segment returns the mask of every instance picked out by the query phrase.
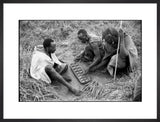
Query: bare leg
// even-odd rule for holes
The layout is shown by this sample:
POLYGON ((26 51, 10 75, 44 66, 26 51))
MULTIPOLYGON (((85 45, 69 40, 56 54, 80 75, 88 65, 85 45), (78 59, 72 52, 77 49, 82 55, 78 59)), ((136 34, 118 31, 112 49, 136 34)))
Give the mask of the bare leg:
POLYGON ((73 80, 70 78, 71 77, 65 74, 62 74, 62 76, 67 82, 71 82, 73 80))
POLYGON ((48 66, 45 67, 45 70, 49 77, 50 77, 51 81, 54 81, 55 80, 63 84, 64 85, 72 92, 76 95, 79 96, 80 95, 80 91, 78 90, 77 90, 70 85, 59 73, 57 73, 53 67, 48 65, 48 66))
POLYGON ((66 72, 68 69, 68 65, 66 65, 63 67, 62 67, 57 64, 58 65, 53 67, 58 74, 62 75, 62 76, 67 82, 71 82, 71 78, 67 75, 66 76, 66 72))
MULTIPOLYGON (((110 75, 113 76, 114 74, 115 67, 116 61, 116 56, 118 55, 114 55, 114 57, 113 55, 107 67, 107 69, 110 75)), ((118 56, 117 69, 124 69, 127 65, 126 57, 122 58, 119 56, 121 55, 118 56)))

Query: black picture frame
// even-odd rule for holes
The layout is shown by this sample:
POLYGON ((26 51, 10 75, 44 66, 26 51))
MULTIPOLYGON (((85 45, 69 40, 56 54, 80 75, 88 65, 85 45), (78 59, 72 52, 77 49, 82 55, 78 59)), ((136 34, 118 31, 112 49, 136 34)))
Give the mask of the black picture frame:
POLYGON ((42 121, 49 122, 82 122, 80 121, 85 122, 115 122, 124 121, 122 122, 129 121, 134 121, 138 122, 145 121, 142 119, 134 119, 130 120, 126 119, 125 120, 121 119, 100 119, 55 119, 51 120, 47 119, 39 119, 41 120, 35 119, 18 120, 14 119, 15 120, 9 119, 10 120, 3 119, 3 82, 5 82, 3 79, 3 41, 3 3, 157 3, 157 119, 149 120, 144 120, 148 122, 154 121, 158 121, 160 118, 160 99, 159 92, 160 94, 160 89, 158 89, 160 86, 160 81, 159 83, 160 77, 159 73, 160 71, 160 47, 159 49, 160 43, 160 34, 159 36, 160 30, 160 2, 157 0, 129 0, 131 1, 125 0, 97 0, 99 1, 93 0, 3 0, 0 5, 0 26, 0 54, 1 52, 0 57, 0 81, 1 79, 0 85, 1 89, 0 90, 0 111, 1 109, 0 116, 0 121, 18 121, 33 122, 37 121, 42 122, 42 121))

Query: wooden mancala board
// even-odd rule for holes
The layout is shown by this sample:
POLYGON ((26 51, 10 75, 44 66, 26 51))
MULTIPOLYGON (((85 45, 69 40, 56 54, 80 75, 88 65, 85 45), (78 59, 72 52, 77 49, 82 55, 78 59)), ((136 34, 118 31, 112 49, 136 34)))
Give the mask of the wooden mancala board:
POLYGON ((84 84, 90 82, 91 80, 92 79, 88 76, 84 75, 84 72, 81 66, 77 63, 71 63, 70 66, 73 73, 80 83, 84 84))

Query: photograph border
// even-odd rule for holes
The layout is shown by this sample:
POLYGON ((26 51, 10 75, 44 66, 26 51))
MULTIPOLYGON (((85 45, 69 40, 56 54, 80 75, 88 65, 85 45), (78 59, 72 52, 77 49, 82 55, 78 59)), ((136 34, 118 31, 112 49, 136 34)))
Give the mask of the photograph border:
MULTIPOLYGON (((159 6, 160 2, 157 0, 146 0, 145 2, 142 0, 130 0, 130 2, 129 2, 126 0, 99 0, 98 2, 93 0, 86 0, 85 2, 82 0, 47 0, 41 1, 43 0, 10 0, 6 0, 2 3, 0 4, 1 8, 0 15, 1 16, 0 23, 1 30, 0 33, 0 38, 2 41, 0 41, 0 53, 1 51, 0 58, 1 58, 0 63, 0 72, 1 72, 0 76, 1 80, 0 84, 1 88, 0 92, 1 100, 0 104, 1 114, 1 121, 6 121, 4 120, 3 119, 3 81, 3 62, 3 15, 3 3, 157 3, 157 119, 158 121, 160 118, 160 104, 159 106, 160 99, 159 95, 160 89, 158 89, 158 88, 160 85, 159 81, 160 77, 158 74, 159 73, 159 69, 160 63, 159 65, 160 58, 158 58, 158 57, 160 54, 160 49, 158 48, 160 45, 160 34, 159 36, 160 30, 160 24, 159 26, 160 18, 160 14, 159 16, 160 8, 159 6)), ((56 120, 58 119, 50 120, 42 120, 44 119, 39 120, 31 119, 27 119, 29 120, 24 120, 27 121, 31 122, 38 121, 43 121, 65 122, 75 122, 73 121, 80 122, 80 121, 87 122, 104 122, 108 121, 108 122, 128 121, 127 119, 125 120, 121 120, 115 119, 116 120, 105 119, 107 120, 99 119, 88 119, 90 120, 82 119, 83 120, 77 119, 64 119, 56 120)), ((143 121, 143 119, 139 120, 134 119, 134 120, 131 121, 143 121)), ((151 121, 155 121, 153 120, 145 120, 149 122, 151 121)), ((17 120, 20 121, 22 120, 17 120)), ((16 119, 15 121, 17 121, 16 119)))

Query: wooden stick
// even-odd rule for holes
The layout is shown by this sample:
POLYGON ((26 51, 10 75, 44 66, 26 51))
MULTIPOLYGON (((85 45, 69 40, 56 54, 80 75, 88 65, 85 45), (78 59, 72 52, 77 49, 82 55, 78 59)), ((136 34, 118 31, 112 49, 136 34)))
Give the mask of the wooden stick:
MULTIPOLYGON (((116 79, 116 75, 117 69, 118 59, 118 55, 120 42, 120 36, 118 36, 118 44, 116 56, 116 62, 114 74, 114 82, 116 79)), ((122 22, 121 20, 120 27, 121 29, 122 27, 122 22)))

